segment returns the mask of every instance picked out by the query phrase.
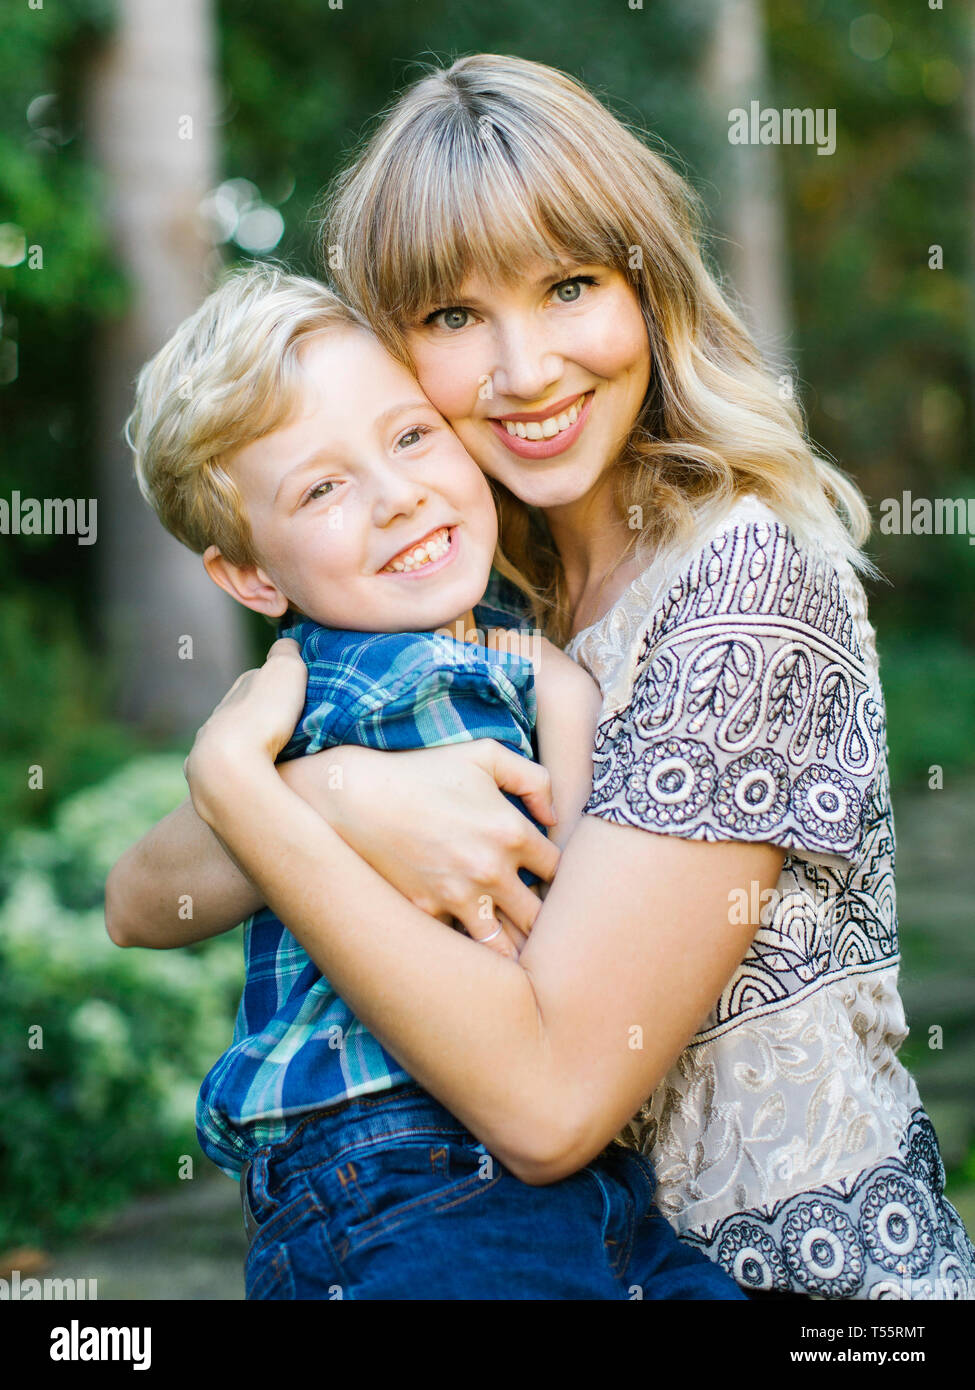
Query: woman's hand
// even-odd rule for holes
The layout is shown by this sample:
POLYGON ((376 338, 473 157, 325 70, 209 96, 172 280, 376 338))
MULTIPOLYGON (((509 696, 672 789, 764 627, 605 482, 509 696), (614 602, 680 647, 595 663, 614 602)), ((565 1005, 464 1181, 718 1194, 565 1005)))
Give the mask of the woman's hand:
POLYGON ((505 931, 488 944, 503 955, 517 954, 539 911, 540 898, 518 878, 518 867, 525 867, 547 882, 554 876, 560 851, 498 789, 520 796, 540 823, 554 824, 550 780, 546 769, 491 739, 429 749, 392 753, 347 746, 283 764, 278 769, 290 787, 320 813, 355 851, 416 906, 442 921, 458 920, 473 939, 484 940, 501 922, 505 931))
POLYGON ((273 643, 262 667, 242 673, 200 729, 183 767, 196 812, 219 834, 214 796, 229 765, 272 763, 290 737, 303 711, 308 672, 296 641, 281 638, 273 643))

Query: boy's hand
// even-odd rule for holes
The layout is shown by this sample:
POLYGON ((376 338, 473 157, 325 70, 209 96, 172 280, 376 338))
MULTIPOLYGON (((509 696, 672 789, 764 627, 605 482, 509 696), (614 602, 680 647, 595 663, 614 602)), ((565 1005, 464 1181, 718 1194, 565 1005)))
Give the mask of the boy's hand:
POLYGON ((307 669, 301 657, 299 644, 292 639, 280 639, 273 643, 263 667, 242 673, 198 732, 189 755, 184 764, 184 771, 197 813, 207 821, 207 792, 221 776, 221 769, 229 764, 235 767, 265 761, 271 764, 288 741, 303 710, 307 680, 307 669))

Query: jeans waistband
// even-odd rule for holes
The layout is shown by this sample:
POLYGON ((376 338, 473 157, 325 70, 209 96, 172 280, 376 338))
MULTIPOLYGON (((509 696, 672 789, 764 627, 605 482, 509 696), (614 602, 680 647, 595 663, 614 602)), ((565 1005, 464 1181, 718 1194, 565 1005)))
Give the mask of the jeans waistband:
POLYGON ((285 1137, 261 1149, 242 1165, 241 1186, 245 1223, 249 1228, 253 1219, 248 1193, 257 1206, 270 1199, 272 1186, 277 1188, 294 1173, 307 1167, 309 1147, 314 1147, 316 1162, 337 1161, 376 1142, 384 1142, 401 1134, 404 1138, 424 1138, 468 1144, 487 1152, 459 1120, 422 1088, 414 1084, 406 1084, 371 1095, 357 1097, 295 1119, 285 1137))

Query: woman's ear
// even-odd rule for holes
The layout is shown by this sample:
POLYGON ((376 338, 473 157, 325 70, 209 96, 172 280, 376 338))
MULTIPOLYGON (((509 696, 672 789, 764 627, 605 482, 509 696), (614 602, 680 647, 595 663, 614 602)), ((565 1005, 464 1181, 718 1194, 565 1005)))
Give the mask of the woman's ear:
POLYGON ((227 560, 215 545, 210 545, 203 555, 203 562, 209 576, 216 584, 238 602, 252 610, 272 618, 282 617, 288 610, 288 599, 265 572, 254 564, 236 565, 227 560))

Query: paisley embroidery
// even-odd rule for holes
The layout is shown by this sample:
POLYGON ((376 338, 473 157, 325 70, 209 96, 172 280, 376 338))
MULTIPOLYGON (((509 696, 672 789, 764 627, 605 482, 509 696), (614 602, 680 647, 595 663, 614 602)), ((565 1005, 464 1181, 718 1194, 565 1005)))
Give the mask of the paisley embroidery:
POLYGON ((758 499, 748 498, 693 550, 646 570, 600 623, 575 638, 568 649, 598 680, 604 696, 587 814, 685 838, 776 843, 787 851, 774 897, 744 959, 680 1059, 618 1140, 648 1153, 658 1174, 657 1204, 684 1237, 698 1243, 745 1287, 792 1290, 832 1298, 975 1296, 975 1255, 957 1215, 943 1197, 944 1174, 936 1139, 897 1051, 908 1032, 896 984, 898 957, 894 856, 883 699, 863 588, 848 564, 816 544, 803 545, 758 499))

